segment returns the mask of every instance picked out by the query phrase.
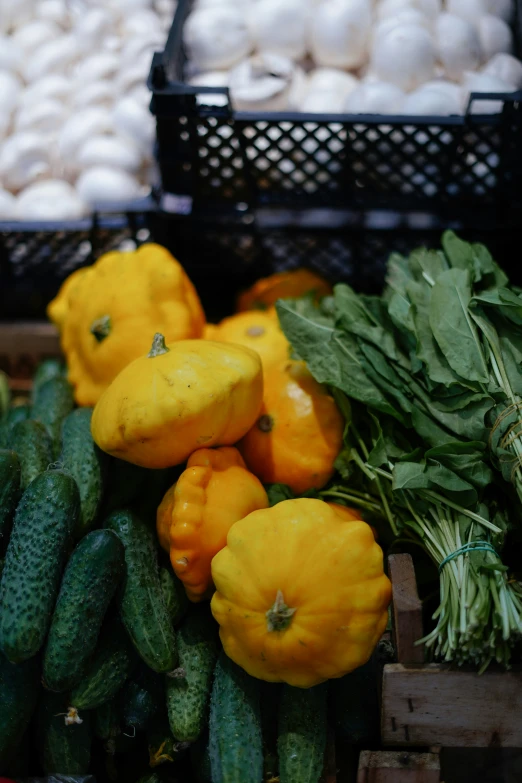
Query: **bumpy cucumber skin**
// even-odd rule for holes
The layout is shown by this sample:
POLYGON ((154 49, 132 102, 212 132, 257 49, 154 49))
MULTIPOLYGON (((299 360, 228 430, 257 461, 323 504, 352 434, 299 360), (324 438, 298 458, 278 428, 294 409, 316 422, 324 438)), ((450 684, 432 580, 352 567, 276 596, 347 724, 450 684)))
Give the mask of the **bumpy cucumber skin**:
POLYGON ((189 601, 182 582, 174 573, 170 567, 161 566, 159 570, 159 576, 163 594, 170 619, 173 625, 177 625, 186 613, 189 606, 189 601))
POLYGON ((97 708, 114 697, 131 674, 137 662, 137 657, 124 628, 117 618, 109 618, 106 622, 94 653, 81 680, 71 693, 69 704, 79 710, 88 710, 97 708))
POLYGON ((30 416, 30 407, 26 405, 12 407, 8 410, 6 415, 0 423, 0 449, 7 449, 9 446, 10 433, 12 429, 18 421, 27 420, 30 416))
POLYGON ((17 423, 12 429, 10 435, 10 446, 18 455, 21 467, 21 487, 23 492, 36 477, 47 470, 53 459, 53 451, 51 439, 44 425, 39 422, 29 419, 17 423))
POLYGON ((211 700, 209 728, 210 737, 209 747, 212 783, 263 783, 263 748, 259 699, 259 682, 248 675, 222 652, 219 656, 215 671, 211 700))
POLYGON ((40 760, 43 770, 46 774, 57 774, 74 776, 87 774, 90 766, 92 737, 90 715, 84 715, 82 724, 65 725, 65 716, 68 710, 68 699, 62 695, 46 692, 43 696, 39 706, 38 715, 38 735, 40 760))
POLYGON ((147 729, 154 716, 164 708, 165 702, 165 690, 162 676, 142 665, 138 671, 125 687, 122 696, 122 712, 123 722, 126 726, 133 727, 140 732, 147 729))
POLYGON ((7 764, 16 751, 19 742, 30 720, 36 705, 39 691, 39 682, 40 672, 38 659, 34 658, 19 665, 12 664, 0 652, 0 773, 5 770, 7 764))
POLYGON ((71 474, 76 481, 79 489, 81 504, 79 524, 76 533, 79 537, 91 530, 96 521, 103 496, 106 468, 105 456, 92 440, 91 429, 92 408, 81 408, 71 412, 65 419, 62 426, 62 449, 59 460, 64 469, 71 474))
POLYGON ((21 468, 18 456, 15 452, 7 450, 0 450, 0 546, 9 533, 14 512, 20 496, 20 490, 21 468))
POLYGON ((177 638, 179 661, 179 667, 185 671, 185 677, 166 677, 167 707, 172 732, 178 741, 193 742, 199 737, 205 726, 212 678, 218 652, 216 624, 206 606, 196 606, 191 609, 178 631, 177 638))
POLYGON ((279 726, 278 749, 280 783, 318 783, 323 770, 327 733, 327 683, 308 689, 295 688, 284 685, 279 712, 279 726))
POLYGON ((40 363, 33 377, 32 395, 33 402, 40 388, 48 381, 57 377, 65 377, 66 374, 64 364, 57 359, 48 359, 40 363))
POLYGON ((119 597, 120 615, 138 653, 150 668, 160 673, 172 671, 176 667, 177 657, 175 633, 168 614, 159 578, 157 552, 153 535, 142 521, 129 511, 111 513, 104 526, 115 532, 124 545, 126 569, 119 597))
POLYGON ((0 590, 0 604, 3 608, 0 620, 0 643, 6 657, 13 663, 19 663, 35 655, 43 644, 50 624, 72 531, 77 520, 79 509, 79 498, 77 486, 71 477, 60 471, 49 471, 37 477, 24 493, 16 511, 13 528, 6 554, 0 590))
POLYGON ((57 459, 61 450, 61 430, 63 421, 74 408, 74 400, 72 387, 65 378, 57 376, 45 382, 36 392, 31 415, 33 419, 41 422, 46 428, 51 438, 53 446, 53 456, 57 459))
POLYGON ((124 553, 122 543, 112 531, 98 530, 90 533, 82 539, 72 554, 64 574, 46 645, 43 667, 43 680, 48 689, 59 692, 71 689, 80 681, 96 645, 104 617, 124 571, 124 553))

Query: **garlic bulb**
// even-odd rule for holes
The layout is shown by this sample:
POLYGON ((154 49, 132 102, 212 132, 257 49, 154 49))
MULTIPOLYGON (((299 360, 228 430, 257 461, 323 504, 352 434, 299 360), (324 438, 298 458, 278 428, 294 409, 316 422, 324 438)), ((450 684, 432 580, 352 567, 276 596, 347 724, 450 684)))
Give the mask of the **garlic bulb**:
POLYGON ((522 63, 516 58, 511 55, 503 53, 499 53, 492 58, 483 68, 482 72, 497 78, 506 83, 511 84, 518 89, 522 89, 522 63))
POLYGON ((130 139, 116 136, 93 136, 84 142, 78 152, 76 160, 79 167, 84 168, 98 165, 113 167, 132 173, 138 172, 142 164, 142 156, 140 150, 130 139))
POLYGON ((82 109, 91 106, 101 106, 110 109, 116 100, 117 90, 114 84, 110 80, 103 79, 89 83, 79 90, 77 90, 73 98, 73 107, 82 109))
POLYGON ((73 187, 68 183, 61 180, 52 179, 42 182, 36 183, 28 187, 19 194, 15 205, 16 214, 19 219, 52 221, 53 220, 74 220, 82 217, 87 213, 88 209, 73 187))
POLYGON ((406 96, 402 104, 401 113, 407 116, 423 116, 438 115, 442 116, 459 115, 463 113, 462 98, 462 90, 456 85, 449 85, 450 87, 455 88, 455 92, 445 90, 437 87, 437 82, 431 82, 423 85, 419 88, 406 96))
POLYGON ((448 77, 456 81, 460 81, 465 71, 475 70, 480 65, 482 54, 479 38, 475 27, 467 20, 448 13, 442 13, 436 21, 435 36, 438 58, 443 66, 448 77))
POLYGON ((206 8, 193 11, 187 19, 184 29, 184 41, 190 58, 200 70, 217 70, 231 67, 249 54, 252 48, 252 42, 246 21, 230 6, 206 8))
POLYGON ((25 52, 30 55, 40 46, 50 41, 56 40, 61 33, 60 29, 54 22, 46 20, 35 20, 16 30, 12 36, 11 40, 25 52))
MULTIPOLYGON (((189 80, 189 84, 193 86, 216 87, 226 87, 229 83, 229 71, 211 71, 196 75, 189 80)), ((201 105, 224 106, 228 105, 228 99, 226 94, 212 94, 198 93, 196 97, 197 103, 201 105)))
POLYGON ((399 13, 408 9, 417 10, 431 19, 434 20, 442 9, 442 4, 441 0, 382 0, 378 4, 376 9, 377 19, 393 18, 399 13))
MULTIPOLYGON (((463 84, 465 91, 467 104, 471 93, 509 93, 514 91, 514 85, 507 83, 493 75, 485 73, 479 73, 467 72, 464 76, 463 84)), ((501 112, 503 105, 502 101, 483 100, 474 100, 471 109, 471 113, 476 114, 489 114, 501 112)))
POLYGON ((46 143, 41 134, 33 132, 21 132, 12 135, 1 144, 0 151, 0 179, 7 188, 16 191, 26 186, 38 178, 50 173, 49 151, 46 143))
POLYGON ((329 68, 317 68, 308 79, 304 95, 298 109, 305 113, 342 113, 347 98, 358 87, 359 83, 355 77, 341 70, 329 68))
POLYGON ((21 72, 23 67, 24 53, 22 47, 10 38, 0 36, 0 69, 12 72, 19 73, 21 72))
POLYGON ((136 178, 127 172, 120 169, 108 166, 92 166, 83 171, 76 183, 76 189, 81 199, 91 205, 100 206, 118 202, 124 202, 142 197, 147 194, 136 178))
POLYGON ((83 48, 87 51, 91 50, 99 45, 99 41, 103 39, 110 34, 113 26, 113 17, 109 11, 101 8, 89 8, 79 19, 75 26, 75 30, 83 48))
POLYGON ((287 0, 283 2, 279 0, 258 0, 251 8, 248 18, 249 25, 254 43, 258 49, 268 51, 297 60, 305 56, 307 48, 307 27, 309 11, 309 6, 306 0, 287 0))
POLYGON ((15 218, 15 214, 16 198, 10 193, 4 189, 0 188, 0 220, 9 220, 15 218))
POLYGON ((367 58, 370 44, 372 15, 370 0, 324 0, 314 9, 310 19, 310 44, 311 52, 315 62, 319 66, 352 69, 361 67, 367 58))
POLYGON ((240 111, 282 111, 288 108, 289 102, 289 95, 296 72, 296 68, 290 59, 268 52, 261 52, 245 60, 235 67, 229 74, 229 85, 231 98, 234 109, 240 111))
POLYGON ((77 38, 73 35, 65 35, 56 40, 47 42, 37 49, 27 61, 24 68, 24 75, 26 82, 31 82, 47 74, 55 72, 63 73, 70 66, 79 59, 80 53, 77 38))
POLYGON ((15 131, 32 130, 46 133, 59 130, 62 126, 68 116, 68 112, 62 103, 54 99, 48 98, 32 103, 28 103, 21 107, 16 116, 14 124, 15 131))
POLYGON ((511 30, 507 23, 500 18, 490 14, 481 17, 478 21, 478 28, 480 43, 482 50, 485 63, 498 53, 512 53, 513 49, 513 35, 511 30))
POLYGON ((35 5, 36 16, 41 19, 49 20, 54 22, 64 29, 68 29, 70 21, 69 12, 66 0, 39 0, 35 5))
POLYGON ((434 77, 436 54, 433 40, 428 31, 418 26, 411 25, 393 29, 386 35, 375 41, 372 48, 371 68, 380 79, 394 84, 404 91, 408 92, 434 77))
POLYGON ((22 90, 22 84, 16 75, 10 72, 0 70, 0 113, 8 116, 17 104, 19 94, 22 90))
POLYGON ((371 81, 362 83, 350 94, 345 102, 344 109, 346 112, 356 114, 400 114, 401 107, 405 96, 404 92, 396 85, 380 81, 371 81))
POLYGON ((76 89, 81 89, 89 83, 98 81, 102 79, 111 79, 118 72, 120 65, 119 59, 116 55, 109 53, 99 53, 83 59, 74 70, 74 78, 76 85, 76 89))
POLYGON ((446 8, 447 12, 456 15, 473 23, 475 23, 479 17, 487 13, 488 13, 488 4, 489 0, 446 0, 446 8))
POLYGON ((51 74, 35 81, 20 93, 19 106, 26 106, 34 104, 40 100, 48 99, 52 99, 66 103, 69 101, 72 86, 69 79, 59 74, 51 74))

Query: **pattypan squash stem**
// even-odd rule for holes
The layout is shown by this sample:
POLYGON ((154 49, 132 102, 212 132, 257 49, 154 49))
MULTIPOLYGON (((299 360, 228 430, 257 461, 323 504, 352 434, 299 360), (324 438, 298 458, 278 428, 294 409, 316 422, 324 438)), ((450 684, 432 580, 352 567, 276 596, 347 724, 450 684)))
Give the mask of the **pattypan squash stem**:
POLYGON ((147 358, 154 358, 161 355, 168 353, 170 349, 166 345, 164 336, 158 332, 154 336, 152 346, 147 358))

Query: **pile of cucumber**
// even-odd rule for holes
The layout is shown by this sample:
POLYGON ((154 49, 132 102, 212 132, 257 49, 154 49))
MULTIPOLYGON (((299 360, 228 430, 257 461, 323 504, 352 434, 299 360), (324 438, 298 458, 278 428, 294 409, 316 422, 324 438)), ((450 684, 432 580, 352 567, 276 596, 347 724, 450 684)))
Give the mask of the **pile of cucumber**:
POLYGON ((0 775, 16 777, 57 773, 74 777, 92 773, 98 780, 149 783, 266 783, 318 783, 323 771, 329 710, 343 738, 370 741, 376 730, 377 703, 370 711, 372 677, 365 668, 335 683, 329 693, 327 684, 306 691, 254 680, 225 656, 219 642, 218 629, 207 604, 191 605, 165 554, 158 547, 155 532, 156 508, 181 469, 148 471, 108 457, 95 446, 90 433, 91 409, 77 409, 61 363, 49 360, 37 368, 31 398, 11 400, 6 379, 0 376, 0 775))

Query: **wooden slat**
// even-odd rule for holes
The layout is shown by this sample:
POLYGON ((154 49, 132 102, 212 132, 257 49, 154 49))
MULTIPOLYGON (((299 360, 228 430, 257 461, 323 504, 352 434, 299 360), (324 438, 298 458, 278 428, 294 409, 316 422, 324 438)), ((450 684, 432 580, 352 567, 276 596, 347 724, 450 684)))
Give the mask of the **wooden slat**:
POLYGON ((389 664, 384 667, 381 730, 383 745, 392 746, 503 747, 522 748, 522 672, 490 671, 482 675, 434 664, 420 666, 399 664, 389 664))
POLYGON ((59 336, 56 327, 50 323, 28 322, 15 322, 11 323, 0 323, 0 355, 5 355, 12 359, 17 358, 25 354, 32 355, 59 356, 60 352, 59 336))
POLYGON ((440 783, 440 761, 438 756, 430 753, 421 753, 370 751, 363 751, 360 756, 357 779, 357 783, 440 783))
POLYGON ((422 645, 415 646, 415 642, 423 636, 422 607, 418 594, 414 568, 412 559, 409 554, 389 555, 388 562, 390 578, 392 582, 393 598, 394 642, 397 653, 397 660, 402 663, 422 663, 424 659, 424 649, 422 645))

